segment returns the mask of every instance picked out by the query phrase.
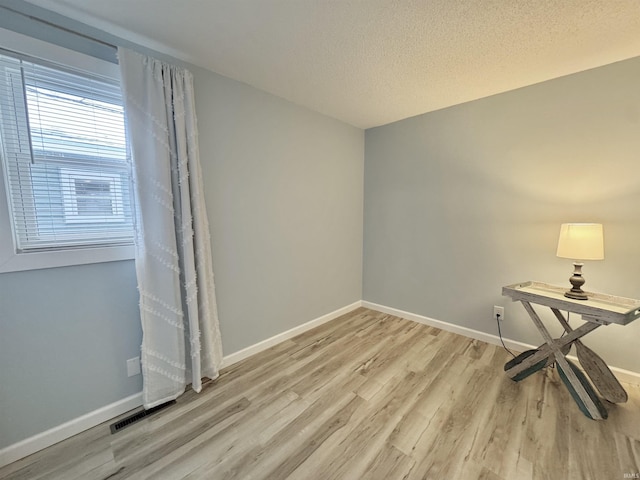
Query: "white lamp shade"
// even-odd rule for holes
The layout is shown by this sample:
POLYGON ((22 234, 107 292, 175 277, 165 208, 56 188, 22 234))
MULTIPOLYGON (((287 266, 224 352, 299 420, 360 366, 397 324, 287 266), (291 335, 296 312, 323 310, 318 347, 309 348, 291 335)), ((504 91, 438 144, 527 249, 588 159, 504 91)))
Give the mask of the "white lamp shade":
POLYGON ((557 257, 567 258, 575 260, 599 260, 604 259, 604 251, 603 228, 602 224, 586 223, 569 223, 561 225, 560 233, 557 250, 557 257))

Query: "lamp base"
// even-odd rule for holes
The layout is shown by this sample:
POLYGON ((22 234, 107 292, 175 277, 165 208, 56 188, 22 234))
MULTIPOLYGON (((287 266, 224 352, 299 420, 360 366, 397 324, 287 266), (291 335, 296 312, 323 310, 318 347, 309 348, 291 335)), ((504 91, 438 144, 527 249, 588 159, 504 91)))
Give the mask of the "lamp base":
POLYGON ((574 271, 572 276, 569 280, 572 286, 570 290, 564 293, 565 297, 577 300, 588 300, 588 295, 580 288, 585 284, 585 280, 582 276, 582 271, 583 263, 574 262, 574 271))
POLYGON ((566 297, 577 300, 588 300, 588 296, 581 290, 578 292, 574 292, 573 288, 570 290, 565 292, 564 295, 566 297))

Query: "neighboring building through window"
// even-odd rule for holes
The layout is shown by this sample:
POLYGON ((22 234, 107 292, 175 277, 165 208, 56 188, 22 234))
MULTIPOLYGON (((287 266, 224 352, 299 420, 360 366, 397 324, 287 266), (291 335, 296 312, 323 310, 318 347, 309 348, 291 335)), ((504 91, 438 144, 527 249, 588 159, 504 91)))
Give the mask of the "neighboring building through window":
POLYGON ((69 223, 91 223, 114 222, 125 222, 124 203, 120 175, 99 175, 76 169, 69 169, 65 168, 60 170, 64 209, 64 222, 69 223))

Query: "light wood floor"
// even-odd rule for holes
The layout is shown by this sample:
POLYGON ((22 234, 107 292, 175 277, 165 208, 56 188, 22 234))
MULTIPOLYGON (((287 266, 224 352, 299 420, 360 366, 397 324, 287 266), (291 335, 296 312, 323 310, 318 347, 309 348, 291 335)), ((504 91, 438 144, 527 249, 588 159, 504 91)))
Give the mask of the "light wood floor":
POLYGON ((511 357, 502 349, 436 329, 369 310, 360 309, 225 369, 218 380, 208 383, 201 394, 186 393, 177 404, 111 436, 106 423, 1 469, 1 479, 273 479, 308 480, 483 479, 487 480, 564 479, 598 480, 621 479, 640 472, 640 388, 627 385, 630 399, 627 404, 609 405, 609 420, 597 422, 584 417, 551 368, 516 384, 503 374, 503 364, 511 357))

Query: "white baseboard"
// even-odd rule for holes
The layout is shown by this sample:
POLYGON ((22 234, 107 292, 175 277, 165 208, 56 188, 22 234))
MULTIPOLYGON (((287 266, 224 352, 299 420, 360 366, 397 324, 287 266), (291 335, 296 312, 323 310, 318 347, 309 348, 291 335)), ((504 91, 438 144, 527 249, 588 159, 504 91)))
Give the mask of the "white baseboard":
MULTIPOLYGON (((500 338, 498 336, 434 319, 420 315, 366 301, 362 301, 362 306, 367 308, 399 317, 419 323, 427 325, 495 345, 501 346, 500 338)), ((614 367, 610 367, 620 382, 636 385, 640 385, 640 373, 634 372, 620 368, 614 367)), ((508 348, 520 351, 538 348, 538 347, 524 343, 504 338, 502 339, 508 348)), ((569 356, 570 359, 577 361, 577 357, 569 356)))
MULTIPOLYGON (((359 301, 341 308, 224 357, 222 367, 231 365, 268 348, 361 307, 365 307, 370 309, 389 314, 496 345, 500 345, 500 340, 498 336, 486 333, 412 313, 366 301, 359 301)), ((140 392, 89 413, 0 450, 0 468, 38 451, 136 408, 142 406, 142 393, 140 392)), ((612 367, 612 370, 620 381, 640 386, 640 373, 612 367)), ((504 339, 505 344, 510 348, 521 351, 537 347, 509 339, 504 339)))
POLYGON ((362 301, 358 301, 317 318, 298 326, 257 343, 232 354, 224 356, 222 366, 222 368, 229 366, 284 341, 298 335, 356 309, 362 306, 362 301))
POLYGON ((0 450, 0 467, 4 466, 52 445, 127 412, 142 405, 142 393, 140 392, 81 416, 50 429, 11 445, 0 450))
MULTIPOLYGON (((2 467, 86 430, 143 405, 141 392, 106 406, 14 444, 0 450, 0 467, 2 467)), ((350 305, 341 308, 265 340, 239 351, 224 357, 222 367, 231 365, 281 342, 352 311, 362 306, 362 301, 357 301, 350 305)))

